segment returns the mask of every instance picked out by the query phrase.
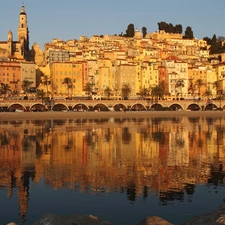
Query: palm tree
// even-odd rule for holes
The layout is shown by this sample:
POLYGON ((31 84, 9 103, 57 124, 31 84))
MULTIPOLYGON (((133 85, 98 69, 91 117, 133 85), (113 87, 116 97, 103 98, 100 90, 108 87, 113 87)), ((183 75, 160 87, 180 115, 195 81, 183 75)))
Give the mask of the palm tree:
POLYGON ((110 87, 106 87, 104 90, 104 94, 106 95, 109 100, 111 95, 111 91, 110 87))
POLYGON ((22 90, 25 92, 26 96, 29 91, 33 82, 25 79, 25 80, 22 81, 22 90))
POLYGON ((70 90, 73 86, 73 83, 71 78, 69 77, 65 77, 62 83, 63 85, 64 83, 67 87, 68 95, 69 98, 69 88, 70 90))
POLYGON ((42 82, 43 84, 46 88, 46 93, 48 96, 49 90, 48 92, 48 88, 51 83, 50 79, 48 75, 44 75, 40 78, 42 78, 42 82))
POLYGON ((217 89, 216 90, 216 95, 218 96, 219 89, 220 85, 219 81, 215 81, 214 83, 213 81, 213 88, 217 89))
POLYGON ((176 81, 175 88, 176 88, 180 89, 181 97, 183 97, 182 88, 185 87, 185 84, 183 79, 179 79, 176 81))
POLYGON ((203 97, 206 97, 208 101, 212 96, 212 94, 211 90, 207 90, 203 93, 203 97))
POLYGON ((124 99, 128 99, 129 96, 131 92, 131 88, 129 84, 123 84, 122 89, 121 93, 122 91, 122 98, 124 99))
POLYGON ((151 93, 152 99, 156 99, 155 100, 157 103, 160 97, 161 99, 163 96, 163 91, 159 85, 156 86, 152 88, 151 93))
POLYGON ((200 93, 201 87, 205 86, 205 84, 202 79, 197 79, 195 82, 195 86, 197 87, 198 91, 199 99, 200 97, 200 93))
POLYGON ((10 86, 8 84, 2 83, 0 85, 0 94, 2 95, 6 95, 10 92, 11 92, 10 86))
POLYGON ((142 88, 140 92, 140 96, 143 98, 147 98, 145 97, 149 96, 149 89, 145 88, 142 88))
POLYGON ((195 91, 195 85, 193 83, 193 79, 189 79, 189 83, 188 94, 191 94, 193 98, 195 91))
POLYGON ((86 95, 91 96, 92 94, 93 87, 93 83, 89 82, 87 82, 84 88, 84 91, 88 94, 86 95))
POLYGON ((41 99, 42 100, 42 104, 43 104, 43 100, 44 100, 46 96, 46 92, 43 90, 38 89, 36 93, 36 97, 37 99, 41 99))
POLYGON ((168 90, 168 83, 164 81, 161 81, 159 84, 160 89, 161 87, 162 95, 162 100, 164 97, 164 95, 169 95, 170 94, 168 90))

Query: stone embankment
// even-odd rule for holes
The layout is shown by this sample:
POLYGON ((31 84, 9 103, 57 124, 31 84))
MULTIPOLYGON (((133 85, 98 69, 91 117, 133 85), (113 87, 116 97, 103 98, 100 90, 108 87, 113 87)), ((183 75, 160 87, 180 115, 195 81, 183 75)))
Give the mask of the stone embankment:
MULTIPOLYGON (((106 221, 98 217, 91 215, 87 216, 73 215, 66 217, 61 216, 56 214, 45 214, 41 219, 34 223, 32 224, 35 225, 113 225, 108 221, 106 221)), ((183 224, 184 225, 225 225, 225 205, 224 205, 220 207, 220 208, 213 212, 191 219, 183 224)), ((173 225, 173 224, 159 217, 155 216, 149 216, 151 217, 147 217, 142 221, 135 225, 173 225)), ((16 225, 16 224, 12 222, 8 224, 6 225, 16 225)))

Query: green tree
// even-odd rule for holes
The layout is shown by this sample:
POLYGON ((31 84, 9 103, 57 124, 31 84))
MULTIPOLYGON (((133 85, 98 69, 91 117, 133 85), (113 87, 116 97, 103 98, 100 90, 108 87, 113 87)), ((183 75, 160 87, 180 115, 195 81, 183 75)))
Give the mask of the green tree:
POLYGON ((202 79, 198 79, 195 81, 195 85, 198 90, 198 95, 200 99, 201 92, 201 89, 204 85, 205 87, 205 84, 202 79))
POLYGON ((67 87, 67 91, 68 91, 67 93, 69 98, 69 91, 71 88, 72 90, 73 84, 72 79, 69 77, 65 77, 62 83, 63 85, 64 83, 67 87))
POLYGON ((128 99, 129 96, 131 92, 131 88, 129 84, 123 84, 122 89, 121 93, 122 91, 122 98, 124 99, 128 99))
POLYGON ((150 92, 149 94, 149 89, 145 88, 142 88, 140 91, 140 96, 143 98, 147 98, 145 97, 149 96, 150 92))
POLYGON ((44 75, 41 77, 42 83, 46 88, 46 93, 48 96, 49 91, 48 88, 51 83, 50 78, 48 75, 44 75))
POLYGON ((25 92, 26 96, 29 91, 31 87, 33 82, 25 79, 25 80, 22 81, 22 90, 25 92))
POLYGON ((178 88, 180 90, 181 96, 182 98, 183 96, 183 87, 185 87, 185 84, 183 79, 179 79, 176 81, 175 88, 178 88))
POLYGON ((193 39, 194 37, 194 35, 191 27, 189 26, 188 26, 185 31, 185 35, 182 37, 185 39, 193 39))
POLYGON ((183 25, 179 24, 175 26, 175 33, 182 34, 183 30, 182 26, 183 25))
POLYGON ((219 92, 219 89, 220 85, 219 81, 215 81, 214 83, 213 81, 213 88, 216 89, 216 94, 218 97, 219 92))
POLYGON ((106 95, 109 100, 111 95, 111 91, 110 87, 106 87, 104 90, 104 94, 106 95))
POLYGON ((43 103, 43 102, 46 97, 46 92, 43 90, 38 89, 36 93, 36 99, 41 99, 42 101, 42 105, 43 103))
POLYGON ((147 28, 146 27, 142 27, 142 34, 144 39, 147 33, 147 28))
POLYGON ((204 94, 203 92, 203 97, 206 97, 208 101, 211 97, 212 98, 213 95, 212 94, 211 90, 205 90, 204 94))
POLYGON ((170 94, 168 90, 168 86, 167 82, 163 81, 160 81, 159 86, 161 90, 162 94, 162 98, 164 98, 164 95, 169 95, 170 94))
POLYGON ((84 90, 88 96, 91 96, 92 95, 93 87, 93 83, 89 82, 87 82, 84 88, 84 90))
POLYGON ((134 25, 135 24, 129 24, 126 31, 126 37, 134 37, 135 32, 134 25))
POLYGON ((192 95, 193 98, 195 91, 195 85, 193 83, 193 79, 189 79, 189 84, 188 93, 192 95))
POLYGON ((151 93, 152 99, 156 101, 157 103, 160 98, 163 98, 163 92, 162 88, 158 85, 152 88, 151 93))
POLYGON ((2 95, 6 95, 10 92, 11 92, 10 86, 8 84, 2 83, 0 85, 0 94, 2 95))

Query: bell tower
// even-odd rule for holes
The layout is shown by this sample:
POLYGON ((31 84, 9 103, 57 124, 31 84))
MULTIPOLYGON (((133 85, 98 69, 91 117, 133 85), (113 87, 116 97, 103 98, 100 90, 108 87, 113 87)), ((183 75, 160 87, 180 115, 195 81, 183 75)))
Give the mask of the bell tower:
POLYGON ((25 58, 29 50, 29 32, 27 22, 27 16, 26 14, 24 5, 22 5, 20 14, 19 19, 18 36, 18 41, 21 45, 21 56, 22 54, 25 58))

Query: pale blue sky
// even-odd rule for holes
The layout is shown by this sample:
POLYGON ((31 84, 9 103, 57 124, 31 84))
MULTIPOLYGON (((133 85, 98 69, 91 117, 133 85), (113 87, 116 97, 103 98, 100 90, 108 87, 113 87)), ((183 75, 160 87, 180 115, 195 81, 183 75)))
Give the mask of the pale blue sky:
POLYGON ((153 1, 149 0, 66 0, 14 0, 8 0, 1 4, 0 15, 0 40, 7 40, 7 31, 12 30, 14 36, 14 40, 17 40, 17 31, 21 6, 24 3, 28 19, 28 24, 30 32, 30 47, 36 41, 43 50, 44 43, 49 42, 56 37, 64 40, 77 39, 82 35, 90 37, 95 34, 99 35, 108 34, 116 34, 125 33, 127 26, 131 23, 141 31, 144 25, 147 29, 147 33, 158 30, 158 22, 164 21, 174 25, 181 24, 184 32, 187 26, 191 26, 196 38, 211 37, 215 34, 218 36, 225 36, 225 19, 224 15, 225 5, 225 0, 184 0, 157 0, 153 1))

